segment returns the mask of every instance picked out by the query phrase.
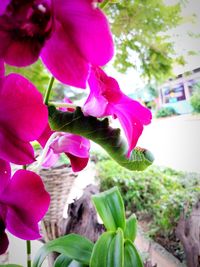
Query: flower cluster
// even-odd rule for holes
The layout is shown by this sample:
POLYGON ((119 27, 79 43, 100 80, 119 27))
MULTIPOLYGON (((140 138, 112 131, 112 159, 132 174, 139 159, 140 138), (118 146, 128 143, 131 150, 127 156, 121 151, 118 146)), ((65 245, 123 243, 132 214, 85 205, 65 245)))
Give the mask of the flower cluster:
POLYGON ((31 240, 39 237, 38 223, 44 216, 48 208, 50 200, 49 194, 45 190, 41 178, 32 171, 24 170, 17 170, 11 178, 11 163, 22 165, 28 165, 36 161, 31 141, 37 140, 46 151, 43 166, 48 167, 55 163, 61 153, 65 153, 70 159, 73 171, 80 171, 88 164, 90 144, 88 140, 81 136, 72 134, 52 131, 48 123, 48 112, 47 107, 43 102, 42 96, 34 85, 21 75, 14 73, 5 76, 4 64, 20 67, 28 66, 40 58, 44 65, 57 80, 67 85, 83 88, 89 85, 90 93, 82 109, 84 115, 100 118, 108 116, 118 119, 126 135, 128 145, 127 156, 129 158, 143 129, 143 125, 149 124, 151 120, 151 113, 139 103, 129 98, 121 91, 117 82, 114 78, 108 76, 101 68, 112 59, 114 51, 112 36, 107 19, 98 4, 103 1, 87 0, 2 0, 0 6, 0 135, 0 253, 4 253, 8 246, 8 240, 5 231, 6 229, 14 235, 23 239, 31 240))

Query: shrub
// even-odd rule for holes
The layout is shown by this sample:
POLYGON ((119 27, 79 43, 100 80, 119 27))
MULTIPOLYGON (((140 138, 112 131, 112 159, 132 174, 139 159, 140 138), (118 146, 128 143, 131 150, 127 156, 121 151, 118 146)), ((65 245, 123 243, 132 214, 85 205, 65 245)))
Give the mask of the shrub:
POLYGON ((178 114, 173 107, 163 107, 161 108, 157 111, 155 116, 157 117, 155 118, 166 117, 176 115, 178 114))
POLYGON ((200 113, 200 90, 198 91, 197 91, 191 96, 190 101, 192 107, 194 111, 195 112, 200 113))
POLYGON ((100 180, 101 190, 105 190, 114 186, 118 186, 121 192, 126 208, 127 209, 138 214, 149 214, 152 218, 151 233, 154 234, 161 232, 167 236, 173 229, 176 225, 185 204, 191 206, 198 200, 200 193, 200 184, 199 175, 197 174, 178 172, 168 168, 164 168, 153 166, 142 172, 131 172, 119 166, 111 160, 106 160, 98 163, 97 165, 99 182, 100 180))

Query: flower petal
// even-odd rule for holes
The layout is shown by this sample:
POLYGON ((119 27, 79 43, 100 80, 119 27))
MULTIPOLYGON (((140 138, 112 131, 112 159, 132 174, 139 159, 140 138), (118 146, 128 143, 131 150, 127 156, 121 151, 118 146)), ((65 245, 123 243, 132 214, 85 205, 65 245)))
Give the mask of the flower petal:
POLYGON ((4 13, 6 9, 8 4, 9 4, 11 0, 1 0, 0 5, 0 16, 4 13))
POLYGON ((69 153, 66 153, 66 154, 70 160, 71 164, 71 165, 73 172, 78 172, 82 170, 87 166, 89 159, 89 157, 85 158, 81 158, 73 155, 69 153))
POLYGON ((94 5, 91 1, 85 0, 68 1, 62 0, 57 0, 55 4, 55 11, 57 18, 64 26, 69 36, 73 46, 75 46, 80 49, 81 53, 88 62, 98 65, 102 66, 106 64, 112 57, 114 52, 113 45, 113 41, 112 37, 106 17, 100 9, 94 6, 94 5))
MULTIPOLYGON (((0 59, 0 78, 3 78, 5 74, 5 72, 4 61, 0 59)), ((0 84, 0 86, 1 86, 1 85, 0 84)))
POLYGON ((128 143, 129 148, 128 149, 127 156, 129 157, 131 152, 136 145, 137 141, 143 130, 143 125, 150 124, 152 116, 150 111, 146 108, 142 106, 139 102, 135 101, 127 96, 121 91, 119 86, 117 82, 114 78, 107 76, 105 72, 98 67, 93 66, 91 72, 89 80, 90 94, 84 106, 84 114, 89 115, 101 117, 112 115, 114 118, 118 118, 125 133, 128 143))
POLYGON ((36 174, 30 171, 24 170, 17 170, 11 179, 10 183, 1 195, 1 199, 7 206, 6 227, 11 233, 20 238, 25 239, 35 239, 40 237, 38 227, 38 223, 43 217, 48 209, 50 201, 50 198, 44 187, 43 183, 40 177, 36 174))
POLYGON ((143 126, 139 120, 135 117, 131 111, 126 113, 123 109, 121 112, 121 110, 116 108, 115 111, 115 116, 118 118, 123 129, 128 142, 128 146, 127 157, 130 157, 131 152, 136 145, 138 140, 138 139, 142 133, 143 129, 143 126))
POLYGON ((38 223, 29 221, 25 218, 22 217, 27 215, 24 213, 19 214, 17 209, 13 209, 13 207, 12 207, 8 209, 7 213, 6 222, 6 226, 7 230, 15 236, 22 239, 27 240, 32 240, 40 238, 41 236, 39 232, 39 230, 38 223))
POLYGON ((24 141, 31 141, 35 140, 40 136, 43 131, 48 120, 48 112, 46 107, 43 103, 42 95, 37 90, 34 85, 22 76, 17 74, 10 74, 3 79, 2 85, 0 89, 0 122, 4 124, 6 128, 20 139, 24 141))
POLYGON ((71 163, 72 169, 75 172, 82 170, 87 164, 89 159, 89 155, 90 143, 87 139, 77 135, 66 133, 61 133, 59 137, 58 135, 52 142, 50 146, 46 157, 42 165, 45 167, 50 167, 54 165, 58 159, 60 155, 58 154, 62 153, 65 153, 69 158, 71 163))
POLYGON ((60 156, 59 154, 54 153, 52 149, 50 148, 48 151, 46 156, 42 164, 43 167, 48 168, 54 166, 58 160, 60 156))
POLYGON ((47 125, 43 132, 39 137, 37 140, 42 147, 44 148, 46 144, 46 143, 50 137, 54 132, 55 131, 52 131, 48 123, 47 125))
POLYGON ((89 156, 90 143, 88 139, 84 138, 81 136, 76 135, 67 133, 63 133, 61 136, 57 137, 55 141, 51 144, 51 148, 53 149, 54 153, 61 153, 63 152, 72 154, 75 156, 82 157, 84 158, 89 156))
POLYGON ((87 62, 83 57, 71 38, 67 30, 63 28, 61 24, 57 22, 55 26, 56 27, 55 31, 50 39, 46 43, 41 53, 41 58, 43 62, 53 75, 60 81, 66 84, 71 85, 76 87, 85 88, 89 70, 89 66, 87 62))
POLYGON ((4 190, 7 185, 8 184, 11 177, 11 168, 9 163, 8 162, 1 159, 0 160, 0 186, 1 184, 0 189, 0 193, 4 190))
MULTIPOLYGON (((17 41, 18 40, 13 40, 9 42, 9 45, 4 53, 4 59, 6 63, 13 66, 22 67, 27 66, 36 62, 39 57, 40 52, 42 47, 38 45, 38 43, 33 42, 30 40, 26 40, 22 42, 21 40, 17 41)), ((8 39, 9 38, 6 38, 6 42, 8 39)))
POLYGON ((6 127, 2 127, 2 125, 1 124, 0 131, 0 158, 13 163, 21 165, 28 164, 29 164, 35 161, 34 155, 34 151, 32 147, 28 142, 24 142, 8 131, 7 132, 6 127))

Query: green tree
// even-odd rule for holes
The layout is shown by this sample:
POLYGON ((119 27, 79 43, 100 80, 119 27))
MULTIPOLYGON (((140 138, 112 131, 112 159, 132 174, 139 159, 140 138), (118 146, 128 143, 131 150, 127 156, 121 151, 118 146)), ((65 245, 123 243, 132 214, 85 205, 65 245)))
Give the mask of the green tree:
MULTIPOLYGON (((178 25, 181 21, 181 17, 180 13, 181 9, 181 3, 169 6, 165 5, 163 0, 122 0, 106 6, 105 10, 110 20, 112 30, 116 46, 116 55, 114 65, 118 70, 125 73, 128 68, 137 67, 139 62, 139 70, 142 76, 146 77, 150 80, 162 81, 172 75, 172 67, 174 60, 175 52, 172 44, 169 40, 169 36, 165 33, 170 29, 178 25)), ((184 63, 183 57, 175 59, 180 63, 184 63)))

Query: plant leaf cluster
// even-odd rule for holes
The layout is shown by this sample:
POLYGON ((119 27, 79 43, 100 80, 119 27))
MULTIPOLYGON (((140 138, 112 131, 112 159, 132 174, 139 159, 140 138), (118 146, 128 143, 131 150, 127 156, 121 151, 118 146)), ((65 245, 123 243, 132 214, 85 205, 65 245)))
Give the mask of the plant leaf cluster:
POLYGON ((133 242, 134 242, 136 236, 137 226, 136 217, 133 215, 126 221, 124 207, 122 198, 117 187, 115 187, 92 197, 93 202, 97 211, 101 218, 106 228, 106 232, 101 235, 95 244, 86 238, 76 234, 70 234, 51 241, 44 245, 38 252, 33 263, 33 267, 40 267, 48 254, 53 251, 61 254, 55 261, 54 267, 65 267, 69 266, 78 267, 133 267, 131 266, 143 267, 143 263, 138 251, 133 242))

